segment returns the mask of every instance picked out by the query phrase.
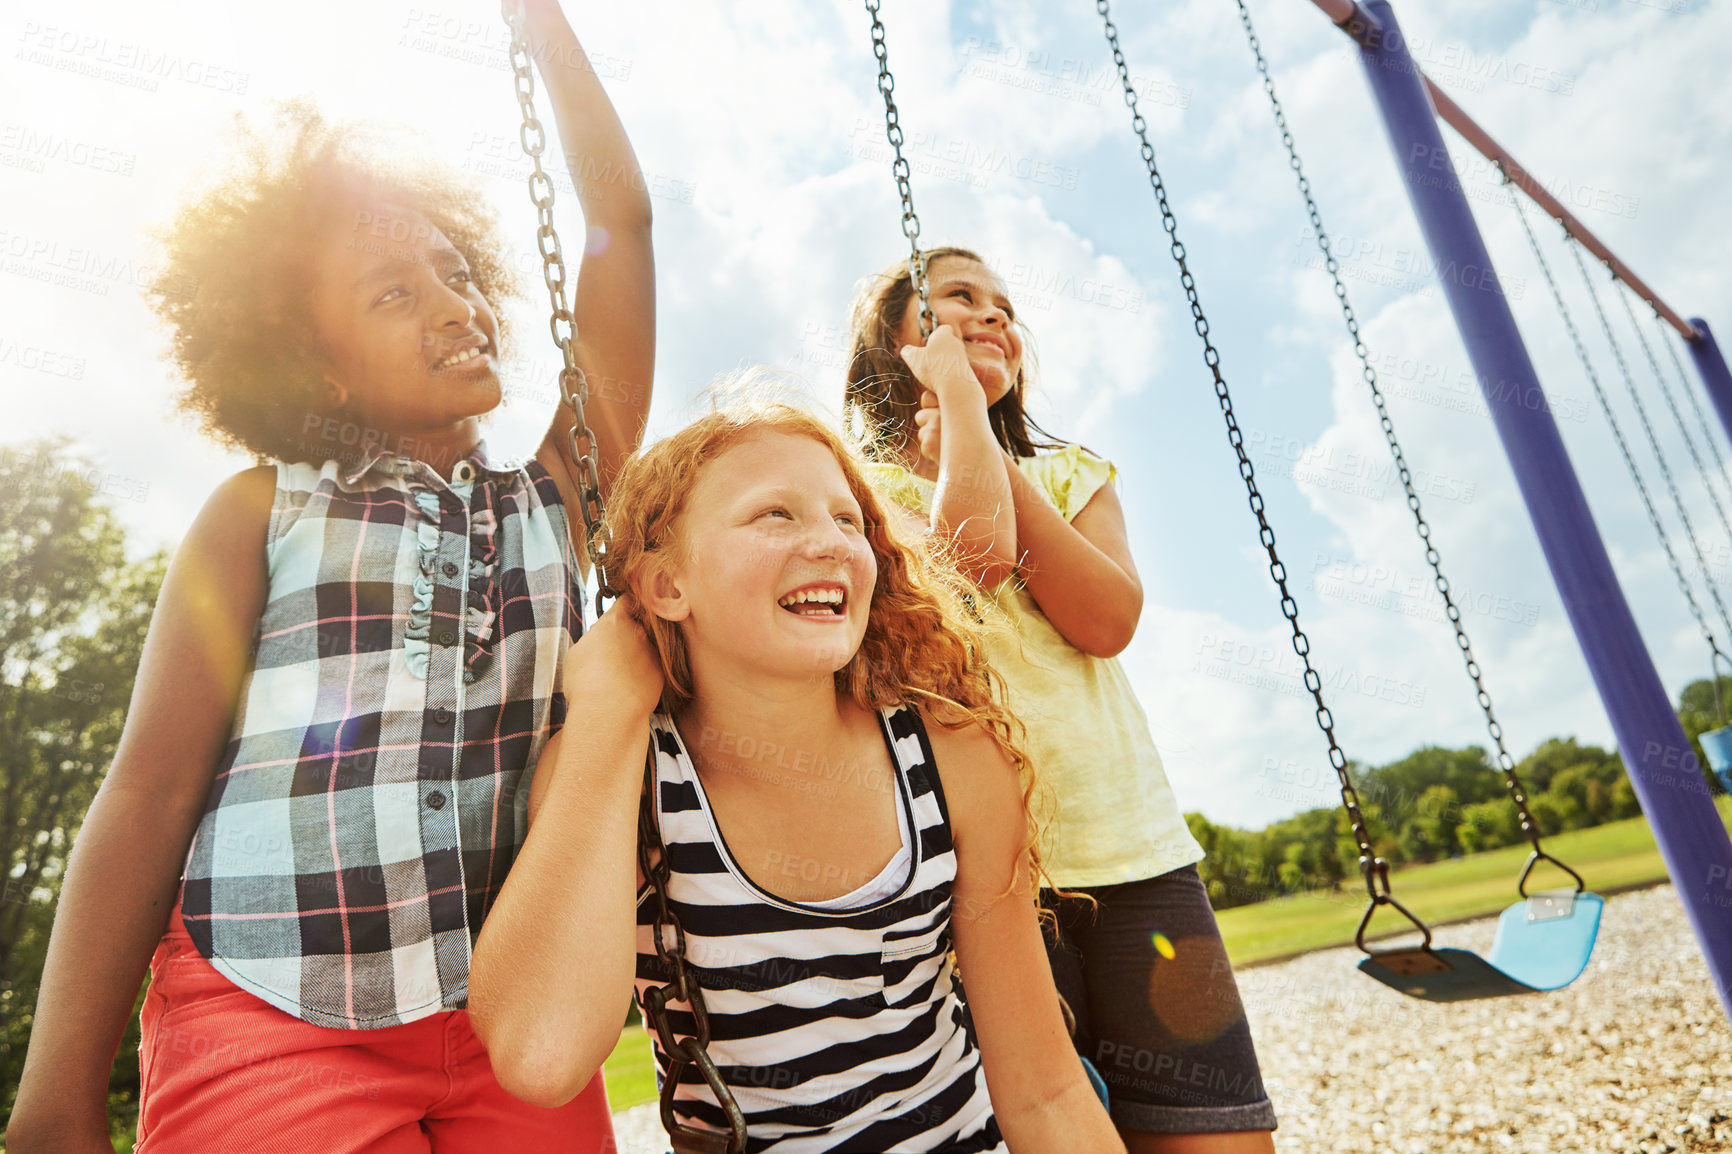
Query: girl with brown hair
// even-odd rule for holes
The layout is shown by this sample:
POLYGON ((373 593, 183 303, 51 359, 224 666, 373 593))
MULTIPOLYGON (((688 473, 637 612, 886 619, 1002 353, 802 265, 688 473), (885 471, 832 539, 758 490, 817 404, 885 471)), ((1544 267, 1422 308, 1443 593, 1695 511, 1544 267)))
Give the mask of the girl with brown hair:
POLYGON ((1144 714, 1116 657, 1133 638, 1143 598, 1109 461, 1045 435, 1025 414, 1024 336, 1002 282, 976 253, 952 246, 925 253, 934 330, 925 338, 906 263, 869 280, 857 295, 851 314, 852 357, 845 394, 852 414, 868 430, 873 480, 915 526, 946 542, 977 589, 987 619, 1000 625, 983 642, 1005 688, 1004 704, 1026 726, 1025 753, 1057 803, 1041 846, 1048 883, 1042 900, 1056 915, 1046 943, 1057 986, 1077 1016, 1076 1048, 1099 1069, 1110 1089, 1112 1115, 1131 1152, 1239 1154, 1271 1150, 1275 1121, 1225 951, 1195 864, 1203 855, 1174 800, 1144 714))

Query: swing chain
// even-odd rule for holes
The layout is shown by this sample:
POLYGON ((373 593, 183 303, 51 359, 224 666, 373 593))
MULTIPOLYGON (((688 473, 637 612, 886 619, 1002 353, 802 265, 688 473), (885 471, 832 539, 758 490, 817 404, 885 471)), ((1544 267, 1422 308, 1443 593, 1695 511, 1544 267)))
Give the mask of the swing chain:
POLYGON ((1292 644, 1303 665, 1303 681, 1315 704, 1315 719, 1327 742, 1329 760, 1340 780, 1342 798, 1360 854, 1359 863, 1373 907, 1394 902, 1387 890, 1387 864, 1375 854, 1345 756, 1336 739, 1332 714, 1323 700, 1321 678, 1310 661, 1310 642, 1299 624, 1297 603, 1288 589, 1286 570, 1277 553, 1275 534, 1267 519, 1265 505, 1235 412, 1193 276, 1188 267, 1185 248, 1176 235, 1176 223, 1131 77, 1110 12, 1110 0, 1096 0, 1135 132, 1169 241, 1169 251, 1177 266, 1196 330, 1203 343, 1204 361, 1212 373, 1216 396, 1248 495, 1248 503, 1258 523, 1260 540, 1269 559, 1269 572, 1280 594, 1281 611, 1292 629, 1292 644), (1381 871, 1386 885, 1380 893, 1375 880, 1381 871))
POLYGON ((1580 247, 1565 227, 1565 233, 1571 242, 1568 248, 1581 276, 1625 384, 1626 389, 1670 495, 1686 536, 1703 576, 1703 582, 1729 635, 1732 635, 1732 619, 1702 551, 1675 480, 1662 452, 1620 345, 1614 334, 1580 253, 1580 247))
POLYGON ((1395 428, 1329 239, 1265 58, 1245 0, 1237 0, 1239 15, 1266 92, 1319 247, 1359 363, 1400 480, 1438 592, 1441 598, 1496 751, 1496 761, 1518 810, 1522 830, 1536 854, 1542 853, 1537 823, 1528 810, 1525 789, 1517 773, 1516 763, 1509 751, 1464 624, 1462 612, 1453 599, 1451 584, 1441 568, 1441 559, 1395 428))
MULTIPOLYGON (((1710 651, 1717 692, 1719 685, 1718 665, 1729 660, 1719 647, 1705 615, 1694 595, 1691 584, 1674 550, 1652 498, 1573 319, 1522 206, 1520 198, 1506 172, 1504 182, 1521 225, 1603 414, 1657 536, 1679 587, 1710 651)), ((1574 240, 1560 220, 1567 241, 1574 240)))
POLYGON ((567 448, 579 494, 578 507, 587 557, 597 576, 596 613, 601 614, 604 599, 618 595, 608 582, 607 566, 611 548, 597 461, 599 445, 585 418, 585 403, 590 395, 587 379, 576 359, 577 330, 565 294, 567 268, 553 216, 554 184, 541 163, 548 137, 534 107, 535 84, 521 0, 506 0, 503 14, 512 34, 509 55, 521 117, 520 145, 533 164, 527 186, 539 220, 536 237, 551 309, 550 332, 563 360, 558 382, 564 401, 572 410, 573 423, 567 435, 567 448))
POLYGON ((1722 675, 1720 668, 1722 662, 1726 663, 1728 670, 1732 672, 1732 661, 1716 649, 1711 660, 1713 690, 1719 727, 1725 728, 1728 724, 1724 698, 1722 675))
MULTIPOLYGON (((1710 427, 1679 357, 1675 342, 1668 331, 1657 303, 1650 300, 1651 322, 1658 331, 1655 339, 1665 347, 1675 371, 1680 389, 1689 401, 1698 425, 1705 430, 1710 427)), ((1712 679, 1718 724, 1723 729, 1728 725, 1720 667, 1723 662, 1732 670, 1732 661, 1715 649, 1711 659, 1712 679)), ((1706 431, 1704 438, 1714 462, 1713 475, 1725 479, 1726 464, 1713 434, 1706 431)), ((1704 485, 1710 484, 1704 474, 1704 485)))
POLYGON ((668 1063, 660 1089, 660 1116, 676 1154, 743 1154, 748 1130, 742 1110, 707 1051, 711 1031, 703 991, 687 963, 685 931, 669 904, 671 868, 654 809, 657 789, 654 742, 646 755, 645 783, 639 811, 638 861, 654 901, 651 930, 656 957, 669 976, 665 985, 647 987, 643 996, 645 1016, 668 1063), (674 1113, 674 1099, 686 1065, 695 1065, 729 1121, 728 1133, 697 1129, 681 1122, 674 1113), (687 1003, 694 1023, 691 1034, 677 1040, 667 1012, 670 1001, 687 1003))
POLYGON ((919 243, 921 227, 913 202, 910 165, 902 152, 904 136, 899 120, 899 113, 893 96, 894 80, 888 65, 886 34, 879 12, 880 0, 865 0, 865 7, 872 20, 871 33, 874 54, 878 64, 878 89, 884 101, 887 138, 894 152, 892 168, 902 206, 901 228, 911 247, 908 265, 912 285, 919 302, 919 323, 923 337, 929 337, 935 328, 935 319, 930 306, 925 254, 919 243))
POLYGON ((1355 944, 1365 953, 1374 953, 1365 941, 1365 932, 1369 928, 1373 915, 1380 906, 1387 905, 1405 917, 1424 936, 1419 949, 1427 951, 1431 949, 1432 933, 1429 927, 1393 896, 1389 881, 1389 863, 1383 859, 1377 859, 1368 875, 1373 899, 1364 912, 1356 931, 1355 944))
MULTIPOLYGON (((1732 541, 1732 523, 1704 464, 1670 387, 1663 374, 1659 362, 1638 321, 1630 301, 1630 292, 1606 262, 1614 286, 1612 291, 1618 298, 1641 347, 1665 403, 1678 429, 1727 538, 1732 541)), ((1703 580, 1711 582, 1712 578, 1705 571, 1703 580)))

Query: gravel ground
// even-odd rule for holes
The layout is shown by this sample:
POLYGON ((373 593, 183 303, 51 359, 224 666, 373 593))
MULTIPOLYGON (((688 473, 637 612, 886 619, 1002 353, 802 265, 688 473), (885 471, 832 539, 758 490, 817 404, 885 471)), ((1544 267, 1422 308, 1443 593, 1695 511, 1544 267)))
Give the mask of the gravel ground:
MULTIPOLYGON (((1330 950, 1238 973, 1269 1090, 1279 1115, 1278 1150, 1338 1154, 1460 1154, 1489 1151, 1529 1154, 1658 1154, 1664 1152, 1732 1151, 1732 1035, 1674 890, 1668 886, 1614 897, 1607 904, 1594 960, 1574 986, 1554 994, 1440 1005, 1409 1000, 1356 972, 1357 950, 1330 950)), ((614 1118, 621 1154, 660 1154, 668 1148, 653 1103, 622 1112, 614 1118)), ((1438 930, 1437 944, 1487 950, 1494 934, 1495 918, 1438 930)))
MULTIPOLYGON (((1280 1117, 1278 1149, 1366 1154, 1447 1154, 1513 1150, 1529 1154, 1610 1154, 1732 1150, 1732 1034, 1673 888, 1666 886, 1609 899, 1593 961, 1573 986, 1553 994, 1439 1005, 1408 999, 1356 972, 1357 950, 1330 950, 1238 974, 1270 1094, 1280 1117)), ((1437 943, 1486 950, 1494 937, 1495 918, 1438 930, 1437 943)))
POLYGON ((664 1154, 668 1149, 667 1138, 660 1121, 657 1104, 652 1102, 613 1114, 613 1122, 619 1154, 664 1154))

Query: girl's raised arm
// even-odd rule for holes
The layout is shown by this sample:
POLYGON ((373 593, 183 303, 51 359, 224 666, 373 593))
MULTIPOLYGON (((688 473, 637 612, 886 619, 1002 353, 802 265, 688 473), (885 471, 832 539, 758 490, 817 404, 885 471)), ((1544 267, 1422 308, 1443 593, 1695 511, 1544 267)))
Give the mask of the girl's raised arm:
MULTIPOLYGON (((593 67, 556 0, 523 0, 531 55, 542 78, 588 232, 579 245, 566 240, 565 254, 583 253, 572 303, 579 342, 575 355, 589 382, 586 420, 600 441, 598 467, 605 494, 620 463, 638 447, 649 407, 655 348, 655 293, 649 189, 623 127, 593 67)), ((565 490, 574 463, 569 460, 566 436, 573 412, 562 400, 538 456, 565 490)))
POLYGON ((949 805, 957 863, 952 918, 954 939, 996 1118, 1012 1154, 1063 1150, 1094 1154, 1124 1154, 1125 1147, 1087 1079, 1065 1029, 1036 914, 1035 882, 1024 845, 1026 826, 1018 774, 992 738, 976 725, 951 730, 932 724, 927 728, 949 805))
POLYGON ((939 325, 924 346, 905 346, 900 353, 928 394, 915 418, 920 454, 938 467, 930 514, 930 530, 952 544, 958 569, 986 589, 992 589, 1016 572, 1018 527, 1004 459, 991 428, 984 395, 954 326, 939 325))
POLYGON ((165 929, 191 840, 203 813, 211 781, 228 740, 268 587, 264 545, 275 485, 273 470, 263 467, 238 474, 216 490, 174 554, 149 627, 124 728, 112 764, 85 818, 70 857, 48 949, 23 1077, 7 1133, 8 1147, 19 1154, 52 1150, 111 1151, 106 1107, 110 1069, 153 950, 165 929))
POLYGON ((1139 620, 1144 594, 1130 551, 1122 507, 1111 484, 1104 484, 1069 522, 1006 455, 1007 470, 1014 502, 1019 553, 1027 588, 1054 627, 1075 647, 1095 657, 1114 657, 1130 643, 1139 620))
POLYGON ((618 603, 568 651, 564 674, 568 705, 565 727, 548 742, 536 770, 531 791, 529 833, 478 938, 472 962, 469 1013, 502 1087, 535 1106, 552 1107, 567 1102, 583 1089, 617 1044, 635 975, 637 815, 652 714, 663 688, 661 669, 647 639, 624 605, 618 603))

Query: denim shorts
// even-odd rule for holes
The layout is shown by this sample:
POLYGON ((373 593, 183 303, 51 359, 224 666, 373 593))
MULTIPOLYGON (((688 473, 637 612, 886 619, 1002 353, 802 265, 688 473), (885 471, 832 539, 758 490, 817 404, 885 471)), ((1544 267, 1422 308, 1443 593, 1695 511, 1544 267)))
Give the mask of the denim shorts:
POLYGON ((1098 910, 1079 898, 1059 899, 1043 891, 1043 905, 1055 912, 1058 925, 1044 927, 1055 983, 1077 1017, 1076 1050, 1094 1064, 1108 1085, 1112 1118, 1122 1129, 1165 1134, 1218 1133, 1276 1129, 1275 1112, 1266 1094, 1245 1013, 1207 895, 1195 866, 1187 865, 1162 876, 1114 885, 1077 889, 1098 901, 1098 910))

